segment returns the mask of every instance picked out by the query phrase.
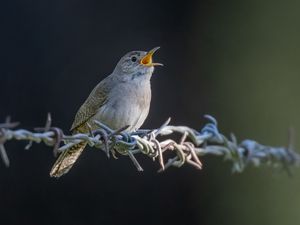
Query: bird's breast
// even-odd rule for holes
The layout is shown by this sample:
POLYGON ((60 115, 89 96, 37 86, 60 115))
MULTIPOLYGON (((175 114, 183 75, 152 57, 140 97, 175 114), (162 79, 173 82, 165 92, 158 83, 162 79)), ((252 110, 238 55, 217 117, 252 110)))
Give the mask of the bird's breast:
POLYGON ((129 130, 133 130, 137 129, 142 125, 146 118, 148 114, 151 100, 151 93, 150 82, 143 82, 145 83, 134 84, 128 85, 127 83, 123 83, 113 88, 109 94, 107 101, 103 106, 101 106, 94 118, 100 121, 114 129, 118 129, 128 125, 131 126, 129 130))

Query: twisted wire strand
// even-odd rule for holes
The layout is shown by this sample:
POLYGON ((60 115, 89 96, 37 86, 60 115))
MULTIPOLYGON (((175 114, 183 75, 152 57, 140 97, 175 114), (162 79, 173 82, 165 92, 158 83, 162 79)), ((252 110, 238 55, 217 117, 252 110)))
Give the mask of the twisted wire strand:
POLYGON ((300 159, 300 155, 294 151, 291 137, 289 147, 273 147, 260 144, 253 140, 245 140, 239 143, 234 135, 229 138, 219 132, 216 119, 208 115, 204 116, 208 121, 201 131, 185 126, 175 126, 169 125, 170 118, 158 129, 150 130, 140 130, 129 133, 125 131, 128 127, 124 127, 118 130, 114 130, 99 121, 94 122, 100 127, 86 134, 65 135, 61 128, 51 126, 52 120, 49 113, 44 128, 35 128, 33 132, 23 129, 15 129, 20 124, 17 122, 11 122, 9 116, 4 123, 0 123, 0 155, 5 166, 9 167, 10 163, 5 147, 5 143, 12 140, 19 141, 28 141, 25 149, 31 148, 33 143, 42 143, 53 147, 54 156, 85 140, 92 147, 100 149, 107 153, 108 158, 111 155, 117 159, 119 155, 123 155, 128 156, 136 167, 138 171, 143 171, 142 167, 135 157, 136 154, 143 154, 159 162, 161 172, 171 167, 180 167, 185 164, 189 164, 197 169, 202 169, 202 164, 200 160, 201 156, 209 155, 220 156, 232 162, 232 172, 242 172, 247 166, 252 165, 256 166, 267 165, 275 167, 281 166, 289 171, 289 167, 299 165, 300 159), (181 135, 180 140, 173 140, 169 135, 177 134, 181 135), (172 157, 166 158, 166 152, 171 152, 176 154, 172 157))

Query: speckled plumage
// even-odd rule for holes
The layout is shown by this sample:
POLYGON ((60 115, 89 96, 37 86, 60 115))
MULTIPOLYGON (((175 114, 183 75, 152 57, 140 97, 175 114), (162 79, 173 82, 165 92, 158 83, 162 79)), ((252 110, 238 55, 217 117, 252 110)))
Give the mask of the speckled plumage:
MULTIPOLYGON (((141 51, 134 51, 126 54, 119 62, 113 72, 96 86, 78 111, 71 128, 72 133, 84 133, 88 132, 88 123, 92 129, 96 129, 97 127, 93 120, 100 121, 113 129, 118 129, 123 127, 129 125, 128 131, 132 131, 141 127, 148 115, 151 101, 151 94, 150 79, 154 70, 154 65, 143 65, 140 60, 147 56, 147 52, 141 51)), ((79 156, 87 144, 83 142, 62 153, 54 165, 50 173, 51 176, 58 177, 68 172, 79 156)))

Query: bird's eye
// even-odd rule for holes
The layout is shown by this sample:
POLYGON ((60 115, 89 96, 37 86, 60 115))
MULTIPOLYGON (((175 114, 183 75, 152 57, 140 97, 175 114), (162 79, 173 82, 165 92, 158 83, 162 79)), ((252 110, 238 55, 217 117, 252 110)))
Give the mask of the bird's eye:
POLYGON ((131 56, 131 61, 134 62, 138 61, 137 60, 137 57, 133 56, 132 58, 131 56))

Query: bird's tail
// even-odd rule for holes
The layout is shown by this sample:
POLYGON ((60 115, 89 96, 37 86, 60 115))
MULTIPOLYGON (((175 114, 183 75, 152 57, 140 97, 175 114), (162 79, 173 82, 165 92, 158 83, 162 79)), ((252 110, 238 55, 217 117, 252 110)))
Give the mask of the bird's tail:
POLYGON ((53 177, 59 178, 61 176, 67 173, 72 167, 86 146, 87 144, 87 142, 81 142, 77 144, 68 149, 61 153, 58 159, 57 159, 50 172, 50 176, 53 177))

